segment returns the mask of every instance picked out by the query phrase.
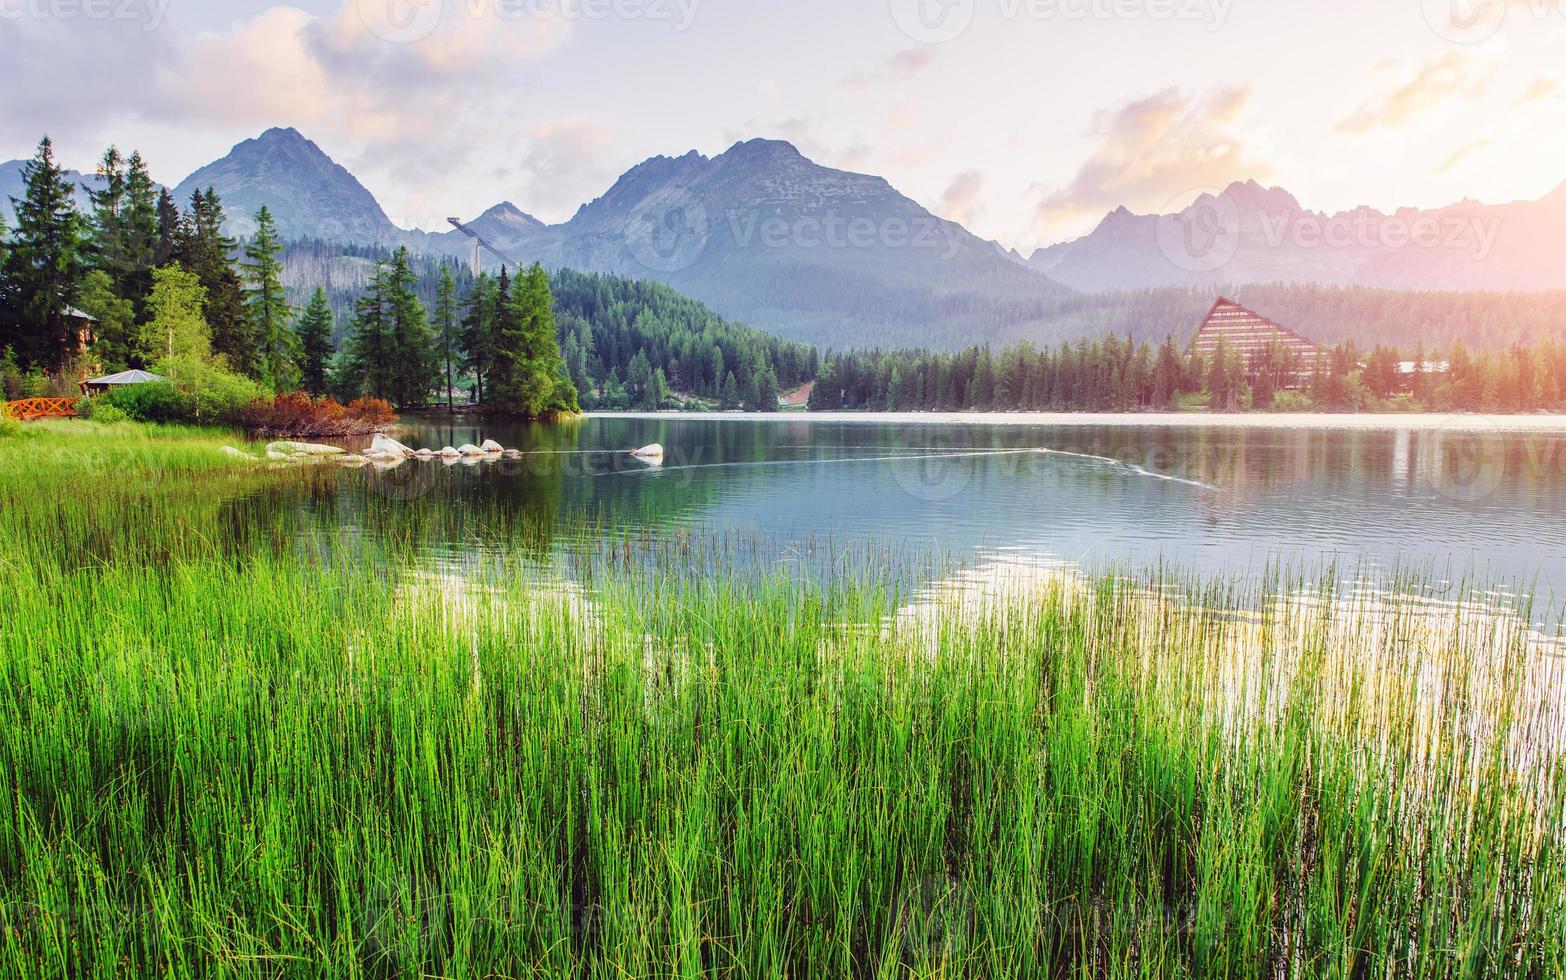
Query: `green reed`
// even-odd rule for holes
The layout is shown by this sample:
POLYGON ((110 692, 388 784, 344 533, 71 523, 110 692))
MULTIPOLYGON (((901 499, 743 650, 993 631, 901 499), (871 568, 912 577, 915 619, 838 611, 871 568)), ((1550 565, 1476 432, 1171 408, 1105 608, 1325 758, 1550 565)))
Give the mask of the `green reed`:
POLYGON ((142 430, 130 444, 60 429, 34 437, 33 447, 80 453, 61 467, 0 447, 0 790, 0 965, 14 975, 673 976, 1547 977, 1566 971, 1566 772, 1560 752, 1559 671, 1520 618, 1478 603, 1435 603, 1408 582, 1402 598, 1348 597, 1330 580, 1310 589, 1280 574, 1258 594, 1174 577, 1039 580, 982 605, 953 593, 920 608, 882 586, 714 571, 728 545, 631 541, 553 564, 535 554, 540 529, 487 512, 468 530, 495 558, 473 575, 432 575, 418 544, 425 533, 462 536, 464 517, 355 498, 332 471, 237 469, 200 433, 142 430), (660 579, 641 575, 637 551, 668 567, 660 579), (592 585, 586 594, 549 575, 551 566, 592 585), (694 550, 704 572, 682 573, 694 550))

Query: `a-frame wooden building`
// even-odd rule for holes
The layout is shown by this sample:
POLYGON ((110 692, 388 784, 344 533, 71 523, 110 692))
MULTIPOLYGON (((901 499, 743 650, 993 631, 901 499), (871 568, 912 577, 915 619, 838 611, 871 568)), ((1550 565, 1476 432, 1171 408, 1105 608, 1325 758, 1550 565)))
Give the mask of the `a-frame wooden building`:
POLYGON ((1251 369, 1257 357, 1277 346, 1297 358, 1301 376, 1309 376, 1323 352, 1319 346, 1297 333, 1225 297, 1219 297, 1187 346, 1186 355, 1198 354, 1210 358, 1221 342, 1226 349, 1238 352, 1244 360, 1247 370, 1251 369))

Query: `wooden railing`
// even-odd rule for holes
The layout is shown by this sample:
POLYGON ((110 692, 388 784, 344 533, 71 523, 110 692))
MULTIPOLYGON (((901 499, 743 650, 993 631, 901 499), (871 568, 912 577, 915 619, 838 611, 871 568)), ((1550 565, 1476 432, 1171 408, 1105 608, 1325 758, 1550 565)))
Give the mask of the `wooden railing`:
POLYGON ((6 403, 9 412, 12 416, 25 421, 47 418, 71 418, 76 416, 77 398, 27 398, 6 403))

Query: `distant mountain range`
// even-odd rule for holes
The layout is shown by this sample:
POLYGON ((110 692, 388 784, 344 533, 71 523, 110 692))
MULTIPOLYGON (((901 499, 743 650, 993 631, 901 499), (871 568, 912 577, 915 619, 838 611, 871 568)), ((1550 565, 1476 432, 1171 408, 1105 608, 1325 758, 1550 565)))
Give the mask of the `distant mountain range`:
MULTIPOLYGON (((22 198, 25 188, 22 173, 27 161, 16 160, 0 163, 0 217, 9 229, 15 226, 15 211, 12 198, 22 198)), ((74 200, 79 211, 85 213, 92 207, 88 189, 99 189, 102 181, 95 175, 85 175, 73 170, 66 170, 65 174, 75 187, 74 200)))
POLYGON ((1205 194, 1181 213, 1143 216, 1117 208, 1086 237, 1035 251, 1028 265, 1073 289, 1096 293, 1169 286, 1213 286, 1226 283, 1300 283, 1416 290, 1542 290, 1566 288, 1566 183, 1541 200, 1493 206, 1470 201, 1435 210, 1404 209, 1388 214, 1366 207, 1333 214, 1307 210, 1286 190, 1243 181, 1217 194, 1205 194))
MULTIPOLYGON (((1245 182, 1205 196, 1177 215, 1139 215, 1122 208, 1108 214, 1091 234, 1022 257, 931 213, 878 177, 820 167, 786 142, 752 139, 711 158, 695 153, 654 157, 628 170, 606 192, 561 224, 547 225, 511 202, 499 203, 466 224, 515 262, 657 280, 708 304, 722 316, 822 346, 921 345, 941 348, 1027 338, 1043 344, 1077 339, 1084 323, 1104 321, 1095 311, 1126 306, 1092 297, 1167 287, 1194 291, 1263 283, 1415 290, 1566 290, 1566 185, 1540 201, 1491 206, 1469 201, 1434 211, 1402 210, 1389 215, 1367 208, 1336 214, 1307 211, 1288 191, 1245 182)), ((214 186, 225 203, 231 233, 244 236, 254 231, 253 213, 265 202, 287 239, 388 247, 404 244, 423 254, 467 257, 473 242, 459 231, 398 229, 364 185, 294 129, 271 129, 187 177, 174 191, 183 205, 194 189, 214 186)), ((21 193, 20 162, 0 164, 0 204, 21 193)), ((80 186, 96 179, 75 174, 80 186)))

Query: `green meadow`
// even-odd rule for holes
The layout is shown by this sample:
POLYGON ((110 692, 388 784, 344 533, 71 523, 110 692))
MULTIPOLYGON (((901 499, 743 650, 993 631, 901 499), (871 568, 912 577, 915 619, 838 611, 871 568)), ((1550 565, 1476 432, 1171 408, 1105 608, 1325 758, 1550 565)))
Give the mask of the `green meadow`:
POLYGON ((441 511, 344 487, 367 474, 238 465, 220 452, 225 433, 75 422, 32 426, 0 443, 0 971, 14 976, 679 977, 1557 977, 1566 973, 1566 770, 1561 751, 1566 668, 1520 616, 1485 601, 1437 599, 1415 579, 1376 597, 1278 574, 1251 588, 1159 576, 1033 579, 981 603, 956 592, 916 605, 873 580, 820 583, 688 567, 691 544, 642 541, 551 559, 545 529, 503 510, 441 511), (431 570, 418 543, 436 526, 447 539, 483 541, 491 558, 472 576, 431 570), (354 520, 321 519, 352 504, 354 520))

